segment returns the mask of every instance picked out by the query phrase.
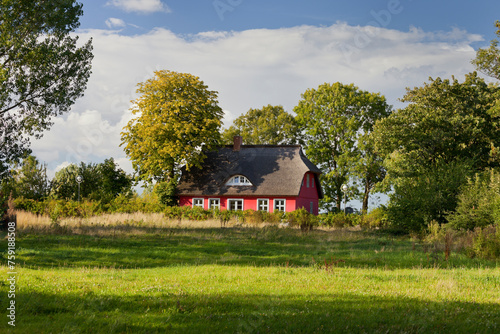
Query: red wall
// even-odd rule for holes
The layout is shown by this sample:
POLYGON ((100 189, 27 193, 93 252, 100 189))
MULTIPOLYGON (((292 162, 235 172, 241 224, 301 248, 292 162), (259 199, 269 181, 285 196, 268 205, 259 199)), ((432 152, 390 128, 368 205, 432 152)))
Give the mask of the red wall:
POLYGON ((296 209, 304 207, 307 211, 311 211, 311 202, 312 204, 312 213, 318 216, 319 210, 318 206, 319 202, 318 187, 313 173, 308 172, 304 176, 301 189, 298 197, 297 202, 296 209), (309 178, 309 182, 307 182, 307 178, 309 178))
POLYGON ((298 197, 276 197, 254 196, 231 196, 227 197, 219 196, 180 196, 180 206, 192 206, 192 198, 204 198, 204 209, 208 210, 209 198, 220 198, 220 210, 227 210, 227 199, 243 199, 243 210, 257 210, 257 199, 269 199, 269 212, 274 212, 274 199, 286 199, 286 211, 290 212, 302 207, 309 211, 310 211, 312 201, 312 213, 318 215, 318 203, 319 201, 317 184, 313 173, 308 172, 304 176, 302 186, 298 197), (309 185, 307 179, 309 176, 309 185))
POLYGON ((227 210, 227 199, 243 199, 243 210, 257 210, 257 199, 269 199, 269 212, 274 212, 274 199, 286 199, 286 211, 289 212, 296 210, 296 197, 272 197, 260 196, 256 197, 252 196, 233 196, 229 197, 215 196, 180 196, 180 206, 192 206, 192 198, 204 198, 204 209, 208 210, 209 199, 214 198, 220 198, 220 210, 227 210))

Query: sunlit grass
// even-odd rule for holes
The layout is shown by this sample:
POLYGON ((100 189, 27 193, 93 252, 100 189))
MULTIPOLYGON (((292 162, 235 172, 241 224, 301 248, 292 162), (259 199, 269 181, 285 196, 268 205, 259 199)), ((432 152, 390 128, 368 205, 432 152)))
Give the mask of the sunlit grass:
MULTIPOLYGON (((235 227, 222 229, 204 221, 195 227, 146 216, 113 221, 111 217, 100 217, 101 221, 68 222, 66 227, 50 225, 37 227, 20 225, 16 244, 17 256, 17 333, 298 333, 334 332, 341 333, 498 333, 500 329, 500 268, 499 262, 466 258, 462 253, 452 253, 447 261, 443 253, 425 252, 423 246, 413 240, 368 232, 343 230, 315 231, 306 234, 294 229, 235 227)), ((3 280, 0 284, 0 307, 5 310, 7 306, 7 286, 3 280)), ((0 324, 0 333, 9 329, 5 318, 0 324)), ((0 277, 6 277, 7 267, 1 266, 0 277)), ((2 238, 0 249, 5 250, 6 240, 2 238)), ((2 252, 2 266, 7 255, 2 252)))

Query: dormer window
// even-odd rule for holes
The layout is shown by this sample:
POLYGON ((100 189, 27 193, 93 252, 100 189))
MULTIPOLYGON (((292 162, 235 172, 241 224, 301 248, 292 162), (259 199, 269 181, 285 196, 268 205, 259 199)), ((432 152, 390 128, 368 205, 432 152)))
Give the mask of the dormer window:
POLYGON ((231 186, 251 186, 252 184, 245 176, 239 175, 238 175, 231 177, 226 183, 226 185, 231 186))

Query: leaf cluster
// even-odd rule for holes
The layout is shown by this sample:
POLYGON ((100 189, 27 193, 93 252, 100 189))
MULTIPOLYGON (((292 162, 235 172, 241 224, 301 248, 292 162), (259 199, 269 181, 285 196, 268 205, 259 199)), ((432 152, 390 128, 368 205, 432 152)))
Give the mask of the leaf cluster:
POLYGON ((138 84, 137 92, 141 95, 134 101, 133 114, 138 116, 129 122, 122 133, 122 145, 126 153, 131 159, 138 178, 147 182, 169 180, 174 179, 183 165, 188 169, 195 167, 201 167, 201 163, 205 157, 203 151, 215 149, 220 143, 220 130, 223 111, 218 105, 217 92, 208 90, 207 86, 197 77, 190 74, 170 71, 156 71, 154 77, 144 82, 138 84))
POLYGON ((100 201, 103 203, 108 203, 121 194, 127 195, 131 195, 132 191, 132 178, 116 165, 112 157, 99 164, 81 162, 79 166, 72 164, 57 172, 52 182, 51 196, 57 199, 74 200, 78 200, 78 184, 76 180, 77 176, 81 176, 83 180, 80 185, 80 198, 85 198, 91 200, 100 201))
MULTIPOLYGON (((476 58, 471 63, 476 66, 477 70, 485 74, 498 80, 500 80, 500 50, 498 47, 498 41, 499 40, 495 39, 491 41, 489 48, 482 48, 478 50, 476 54, 476 58)), ((495 25, 498 29, 496 33, 500 38, 500 21, 496 21, 495 25)))
POLYGON ((69 110, 76 99, 82 96, 91 72, 92 48, 91 40, 78 47, 78 37, 69 34, 79 26, 79 18, 82 14, 82 5, 72 0, 50 1, 2 0, 0 7, 0 136, 2 140, 0 151, 0 164, 5 164, 13 160, 18 160, 29 148, 28 136, 40 137, 42 131, 48 129, 52 124, 52 118, 69 110))
POLYGON ((291 114, 286 112, 282 106, 276 106, 268 105, 258 109, 251 109, 246 113, 235 119, 230 127, 223 132, 222 137, 223 143, 232 145, 234 136, 242 136, 244 145, 291 145, 300 143, 300 130, 295 119, 291 114))
MULTIPOLYGON (((372 93, 361 90, 352 84, 346 85, 339 83, 330 84, 326 83, 315 89, 309 89, 302 95, 302 99, 294 109, 297 115, 297 120, 304 132, 304 139, 307 156, 324 172, 322 176, 322 185, 325 195, 323 207, 328 203, 335 202, 338 209, 343 198, 342 185, 347 184, 352 176, 370 177, 370 184, 375 183, 382 171, 380 167, 373 164, 376 160, 369 137, 376 120, 386 117, 390 114, 391 108, 386 102, 385 97, 377 93, 372 93)), ((351 193, 356 194, 358 188, 354 186, 350 188, 351 193)))

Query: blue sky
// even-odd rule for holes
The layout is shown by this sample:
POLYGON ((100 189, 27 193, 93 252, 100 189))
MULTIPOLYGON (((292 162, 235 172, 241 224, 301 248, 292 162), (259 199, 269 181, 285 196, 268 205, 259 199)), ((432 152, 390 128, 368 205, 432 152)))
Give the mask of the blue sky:
POLYGON ((78 100, 69 113, 54 119, 54 126, 39 140, 33 140, 33 153, 48 164, 49 176, 71 163, 98 162, 113 157, 126 172, 132 173, 131 163, 120 146, 120 133, 132 116, 130 111, 137 84, 152 77, 156 69, 190 73, 200 77, 210 89, 218 92, 219 104, 225 113, 224 122, 227 127, 237 117, 251 108, 259 108, 267 104, 281 105, 291 113, 305 91, 327 82, 353 83, 361 89, 382 94, 395 109, 402 106, 398 99, 404 95, 407 87, 421 86, 430 77, 449 78, 453 75, 462 81, 464 74, 474 70, 470 62, 478 48, 487 46, 495 36, 494 22, 500 19, 500 1, 442 0, 391 0, 375 1, 361 0, 343 1, 321 0, 304 1, 218 0, 196 1, 125 0, 85 1, 81 25, 76 33, 82 41, 93 38, 94 56, 92 73, 84 97, 78 100))
POLYGON ((92 28, 107 29, 106 22, 110 17, 121 19, 128 25, 121 33, 126 34, 139 34, 159 26, 178 34, 194 34, 206 31, 234 30, 238 31, 264 28, 273 29, 303 25, 325 26, 341 21, 353 25, 366 25, 372 22, 377 22, 377 17, 390 28, 405 31, 412 25, 427 31, 449 30, 454 27, 466 30, 471 33, 481 34, 488 40, 494 38, 493 23, 500 18, 500 2, 493 0, 454 0, 450 1, 434 0, 343 0, 315 0, 311 1, 283 0, 266 1, 262 0, 146 1, 141 10, 137 9, 132 11, 134 1, 88 1, 83 1, 85 14, 81 20, 82 28, 92 28), (389 21, 383 11, 389 12, 392 7, 392 13, 389 21))

